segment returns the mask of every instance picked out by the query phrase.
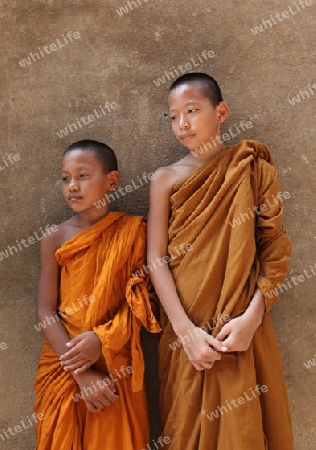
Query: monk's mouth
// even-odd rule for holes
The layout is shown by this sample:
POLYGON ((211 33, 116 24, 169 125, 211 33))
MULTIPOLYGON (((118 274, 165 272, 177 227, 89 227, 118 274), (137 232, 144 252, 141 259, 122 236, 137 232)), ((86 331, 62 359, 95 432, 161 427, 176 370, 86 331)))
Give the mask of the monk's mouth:
POLYGON ((180 139, 184 141, 186 141, 192 138, 193 137, 195 136, 193 135, 183 135, 185 136, 180 136, 180 139))

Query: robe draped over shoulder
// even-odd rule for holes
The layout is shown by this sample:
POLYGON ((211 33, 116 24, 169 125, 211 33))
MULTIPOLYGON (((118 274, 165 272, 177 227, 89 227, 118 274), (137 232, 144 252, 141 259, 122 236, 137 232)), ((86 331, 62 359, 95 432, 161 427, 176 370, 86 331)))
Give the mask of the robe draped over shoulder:
POLYGON ((89 412, 80 396, 80 390, 76 382, 70 374, 63 370, 58 357, 46 341, 44 343, 35 384, 36 393, 35 412, 45 414, 44 420, 37 422, 37 450, 103 450, 119 448, 125 450, 143 449, 149 441, 146 399, 143 380, 144 364, 140 338, 140 330, 143 325, 149 332, 159 332, 160 328, 152 312, 151 303, 153 296, 150 292, 150 285, 147 275, 138 271, 144 263, 146 240, 146 230, 143 218, 128 216, 118 211, 108 214, 86 230, 81 232, 65 243, 56 251, 55 256, 60 267, 60 292, 58 306, 60 319, 69 335, 70 339, 86 331, 93 330, 102 342, 102 356, 95 365, 97 369, 112 374, 120 399, 98 413, 89 412))
POLYGON ((163 333, 159 343, 161 392, 161 412, 163 427, 163 434, 171 439, 169 450, 184 448, 192 450, 293 450, 293 445, 290 415, 282 364, 269 314, 269 310, 278 299, 278 285, 285 279, 291 252, 291 246, 288 236, 282 227, 283 209, 276 171, 271 155, 265 145, 258 142, 246 140, 222 151, 206 164, 173 186, 170 199, 169 242, 170 266, 182 305, 193 323, 216 336, 226 321, 242 314, 247 308, 257 286, 262 290, 265 304, 265 315, 247 351, 222 354, 221 361, 216 361, 212 369, 198 372, 192 367, 166 316, 162 311, 163 333), (176 251, 180 246, 191 244, 191 250, 186 253, 176 251))

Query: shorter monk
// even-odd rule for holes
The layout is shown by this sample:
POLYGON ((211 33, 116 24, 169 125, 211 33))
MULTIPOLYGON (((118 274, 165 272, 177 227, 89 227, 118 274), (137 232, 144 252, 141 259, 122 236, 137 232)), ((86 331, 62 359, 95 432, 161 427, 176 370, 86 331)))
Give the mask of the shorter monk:
POLYGON ((144 365, 140 339, 140 332, 142 325, 150 332, 159 332, 160 328, 152 312, 151 305, 150 283, 146 274, 138 270, 145 264, 146 230, 143 218, 129 216, 121 212, 109 212, 109 197, 119 183, 119 176, 115 154, 107 145, 91 140, 76 142, 65 150, 62 161, 62 178, 64 198, 75 214, 69 219, 59 225, 57 231, 47 233, 41 242, 41 268, 37 298, 37 319, 45 338, 35 384, 36 394, 35 411, 45 414, 43 421, 37 423, 37 450, 104 450, 109 449, 132 450, 145 448, 149 440, 146 398, 143 379, 144 365))

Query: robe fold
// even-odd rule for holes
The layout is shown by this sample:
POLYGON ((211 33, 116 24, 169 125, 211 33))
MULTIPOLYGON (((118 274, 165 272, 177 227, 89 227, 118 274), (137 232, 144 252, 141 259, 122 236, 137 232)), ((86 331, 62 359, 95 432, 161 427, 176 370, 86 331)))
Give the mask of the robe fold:
POLYGON ((37 423, 37 450, 105 450, 112 449, 133 450, 145 448, 149 440, 146 398, 143 379, 144 365, 140 339, 140 330, 143 325, 149 332, 159 332, 160 328, 152 312, 151 303, 153 296, 150 292, 149 280, 145 273, 142 278, 137 270, 144 264, 146 240, 145 224, 142 217, 132 217, 119 212, 112 212, 62 245, 54 254, 61 270, 58 309, 60 319, 69 335, 70 339, 86 331, 94 330, 102 344, 102 356, 94 366, 106 374, 111 373, 120 399, 98 413, 89 412, 80 396, 80 390, 76 382, 70 374, 63 370, 58 357, 46 341, 44 343, 35 384, 36 393, 35 412, 45 414, 44 420, 37 423))
MULTIPOLYGON (((166 316, 162 311, 163 333, 159 343, 161 394, 160 398, 163 434, 171 439, 169 450, 187 449, 192 450, 293 450, 290 414, 283 368, 269 314, 270 307, 278 300, 278 285, 285 279, 292 246, 282 226, 283 209, 276 171, 271 155, 265 146, 259 142, 246 140, 222 151, 206 164, 173 186, 170 199, 171 209, 169 224, 169 253, 178 256, 171 259, 170 266, 182 305, 193 323, 216 336, 226 321, 242 314, 247 308, 257 286, 262 290, 265 303, 265 312, 262 323, 256 331, 248 351, 224 353, 220 361, 216 361, 212 369, 198 372, 192 367, 166 316), (191 250, 185 254, 175 251, 182 244, 192 244, 191 250)), ((195 336, 186 336, 187 341, 195 336)))

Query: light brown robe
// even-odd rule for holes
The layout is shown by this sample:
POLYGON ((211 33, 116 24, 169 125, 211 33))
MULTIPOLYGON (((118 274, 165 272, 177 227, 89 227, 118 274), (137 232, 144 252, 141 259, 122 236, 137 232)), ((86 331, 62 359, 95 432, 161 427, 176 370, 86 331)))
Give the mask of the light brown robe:
POLYGON ((173 345, 177 339, 165 314, 162 319, 164 329, 160 344, 161 410, 164 436, 171 438, 170 450, 293 450, 290 414, 282 364, 269 313, 270 308, 279 299, 275 287, 285 279, 291 251, 290 241, 282 226, 283 207, 278 198, 279 188, 276 172, 270 153, 263 144, 253 141, 244 141, 225 149, 197 171, 174 185, 170 200, 171 204, 171 215, 169 225, 169 252, 179 257, 171 259, 170 266, 182 304, 187 313, 196 326, 210 328, 216 325, 212 333, 215 337, 224 324, 222 318, 226 315, 233 318, 245 312, 257 285, 263 291, 266 308, 266 312, 248 351, 223 354, 221 361, 216 361, 212 369, 198 372, 193 368, 181 346, 173 345), (175 251, 182 244, 192 244, 192 249, 186 253, 175 251), (261 209, 253 210, 260 205, 267 205, 261 209), (254 388, 260 385, 260 395, 254 388))

